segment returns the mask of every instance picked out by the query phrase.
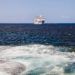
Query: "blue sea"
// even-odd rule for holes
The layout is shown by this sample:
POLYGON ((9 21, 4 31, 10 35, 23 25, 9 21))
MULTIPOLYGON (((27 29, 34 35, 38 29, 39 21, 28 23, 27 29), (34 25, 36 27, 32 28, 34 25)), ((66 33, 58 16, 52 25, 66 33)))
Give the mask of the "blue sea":
POLYGON ((61 23, 47 24, 37 25, 31 24, 11 23, 13 24, 8 23, 2 24, 4 23, 0 24, 0 75, 75 75, 75 24, 73 23, 61 23))

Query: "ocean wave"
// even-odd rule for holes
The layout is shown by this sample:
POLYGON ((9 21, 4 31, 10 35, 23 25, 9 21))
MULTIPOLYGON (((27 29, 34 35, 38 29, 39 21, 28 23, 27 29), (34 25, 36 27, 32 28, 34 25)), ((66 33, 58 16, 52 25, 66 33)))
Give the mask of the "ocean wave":
MULTIPOLYGON (((18 62, 16 65, 19 63, 24 64, 22 65, 26 66, 26 69, 24 73, 22 74, 25 75, 66 75, 67 72, 69 75, 70 75, 74 73, 75 69, 73 66, 75 66, 73 63, 75 62, 75 52, 71 52, 61 51, 62 49, 67 50, 70 48, 66 47, 60 47, 49 45, 33 44, 31 45, 15 46, 8 46, 10 47, 5 46, 1 46, 0 49, 0 59, 13 62, 18 62), (69 69, 71 72, 66 71, 69 69), (69 67, 70 65, 70 69, 69 67)), ((1 70, 0 73, 5 73, 4 71, 2 72, 1 70)), ((8 74, 3 74, 6 75, 8 74)), ((11 67, 12 69, 12 66, 11 67)))

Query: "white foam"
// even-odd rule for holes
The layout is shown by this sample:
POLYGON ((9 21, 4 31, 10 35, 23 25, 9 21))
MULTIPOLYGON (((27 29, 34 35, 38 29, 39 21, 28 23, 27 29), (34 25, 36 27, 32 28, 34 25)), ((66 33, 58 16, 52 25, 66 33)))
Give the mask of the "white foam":
POLYGON ((12 62, 10 61, 0 60, 0 72, 1 74, 0 75, 2 74, 7 75, 16 75, 21 74, 24 70, 25 72, 26 66, 21 63, 17 62, 13 62, 12 60, 12 62))
POLYGON ((11 62, 15 61, 13 62, 18 62, 23 64, 24 66, 25 64, 27 69, 26 72, 30 72, 28 71, 33 70, 37 68, 38 67, 40 67, 44 69, 51 69, 50 70, 50 71, 48 70, 47 70, 47 73, 45 73, 46 75, 48 72, 48 71, 50 72, 48 73, 53 73, 54 72, 58 75, 64 75, 63 71, 63 67, 69 63, 67 62, 75 62, 75 52, 69 53, 71 52, 64 52, 58 51, 62 48, 60 47, 55 47, 50 45, 46 46, 48 45, 41 45, 37 44, 39 45, 33 44, 35 45, 31 45, 17 46, 12 47, 8 48, 10 47, 6 48, 7 47, 1 48, 4 50, 1 50, 0 54, 0 58, 3 59, 4 59, 8 61, 9 59, 11 62), (53 65, 53 66, 52 70, 51 67, 49 66, 53 65), (62 67, 59 67, 60 66, 62 67))
POLYGON ((0 75, 12 75, 5 72, 0 71, 0 75))
POLYGON ((12 47, 4 50, 0 53, 0 57, 13 57, 27 55, 33 55, 34 56, 39 55, 42 54, 40 55, 44 54, 48 54, 46 55, 51 54, 52 54, 56 52, 56 49, 52 46, 38 45, 25 45, 27 46, 22 46, 12 47))

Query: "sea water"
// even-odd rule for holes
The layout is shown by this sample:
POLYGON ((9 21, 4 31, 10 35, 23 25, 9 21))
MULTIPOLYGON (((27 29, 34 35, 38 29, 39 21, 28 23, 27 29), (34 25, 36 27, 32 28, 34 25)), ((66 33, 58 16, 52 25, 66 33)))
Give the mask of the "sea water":
MULTIPOLYGON (((72 48, 66 47, 60 47, 49 45, 31 44, 33 45, 14 46, 0 46, 0 50, 1 48, 2 50, 0 53, 0 59, 3 60, 1 59, 8 61, 15 62, 23 64, 26 68, 23 72, 23 74, 21 75, 75 75, 75 52, 65 52, 67 49, 67 51, 72 48), (63 49, 64 49, 64 52, 60 51, 63 49)), ((0 75, 14 75, 12 74, 7 73, 9 74, 3 74, 3 73, 0 75)), ((11 66, 12 68, 12 65, 11 66)))
MULTIPOLYGON (((11 32, 7 31, 6 33, 4 29, 3 29, 1 33, 0 31, 0 45, 1 43, 0 50, 0 75, 75 75, 75 53, 74 38, 74 34, 73 36, 74 32, 72 31, 68 31, 71 30, 73 27, 68 28, 69 30, 68 30, 64 33, 62 33, 63 30, 62 30, 63 28, 61 30, 60 27, 62 27, 63 26, 60 26, 58 27, 55 29, 56 28, 52 28, 56 30, 51 34, 51 33, 47 31, 43 32, 43 30, 41 33, 39 29, 38 29, 36 27, 30 31, 29 33, 29 31, 30 29, 25 31, 25 29, 22 33, 21 31, 12 32, 13 30, 11 32), (66 41, 63 39, 67 39, 69 40, 65 42, 68 42, 69 42, 69 44, 67 43, 62 45, 61 43, 60 45, 60 42, 64 42, 66 41), (56 37, 54 36, 61 35, 67 35, 68 33, 69 35, 65 37, 66 36, 61 37, 61 36, 56 37), (61 31, 61 32, 60 32, 56 34, 57 29, 59 31, 60 28, 61 31), (34 32, 33 30, 37 31, 38 32, 34 32), (37 29, 35 30, 35 28, 37 29), (72 43, 73 40, 73 44, 72 43), (71 41, 71 45, 70 43, 71 41), (61 33, 63 34, 60 34, 61 33)), ((10 26, 6 26, 5 29, 8 29, 9 30, 10 26)), ((12 30, 15 26, 11 28, 12 30)), ((22 30, 24 29, 20 29, 18 30, 22 30)))

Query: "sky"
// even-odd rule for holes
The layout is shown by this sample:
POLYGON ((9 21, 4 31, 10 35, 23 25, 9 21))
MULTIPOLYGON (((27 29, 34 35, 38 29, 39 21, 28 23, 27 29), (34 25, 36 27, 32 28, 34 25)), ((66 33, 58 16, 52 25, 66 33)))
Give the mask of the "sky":
POLYGON ((46 22, 49 23, 75 23, 75 0, 0 0, 0 23, 32 23, 34 18, 37 16, 41 15, 45 17, 46 18, 46 22))

